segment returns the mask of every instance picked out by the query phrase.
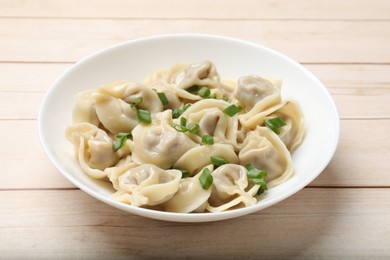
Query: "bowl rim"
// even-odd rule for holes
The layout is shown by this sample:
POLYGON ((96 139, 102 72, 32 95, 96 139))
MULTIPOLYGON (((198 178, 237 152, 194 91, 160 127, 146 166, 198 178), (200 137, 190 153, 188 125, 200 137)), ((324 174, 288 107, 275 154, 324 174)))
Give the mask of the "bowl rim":
POLYGON ((38 133, 41 145, 49 159, 67 180, 91 196, 107 204, 130 213, 154 219, 177 222, 205 222, 216 221, 234 218, 256 212, 278 203, 298 192, 320 175, 332 159, 337 149, 340 137, 340 117, 335 103, 329 92, 319 79, 307 69, 298 62, 277 51, 260 44, 237 38, 212 34, 183 33, 179 34, 161 34, 124 41, 107 47, 97 51, 77 61, 64 71, 50 86, 47 90, 40 105, 38 116, 38 133), (335 133, 332 145, 327 158, 321 161, 323 163, 316 168, 316 174, 312 174, 309 178, 305 178, 305 181, 289 190, 272 199, 259 204, 229 211, 210 213, 179 213, 159 211, 132 206, 116 201, 104 195, 94 191, 69 174, 67 172, 56 159, 46 142, 44 126, 45 118, 45 109, 49 101, 55 90, 59 87, 62 80, 70 73, 97 56, 103 55, 119 48, 150 41, 157 41, 167 39, 172 40, 190 38, 227 41, 244 45, 255 47, 271 54, 279 57, 297 67, 307 76, 316 83, 329 102, 333 115, 337 118, 336 123, 333 127, 335 133))

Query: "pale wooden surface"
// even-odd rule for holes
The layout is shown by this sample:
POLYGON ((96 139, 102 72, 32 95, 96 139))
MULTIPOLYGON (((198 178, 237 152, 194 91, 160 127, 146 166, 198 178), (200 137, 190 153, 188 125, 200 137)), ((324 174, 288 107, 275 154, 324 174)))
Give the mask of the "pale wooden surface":
POLYGON ((12 0, 0 0, 0 151, 2 170, 0 177, 0 259, 41 258, 95 259, 196 257, 211 258, 303 258, 312 259, 351 258, 390 258, 390 115, 390 1, 384 0, 309 1, 303 0, 292 1, 272 0, 191 1, 169 0, 136 1, 38 0, 34 1, 12 0), (171 223, 147 219, 122 212, 93 199, 67 181, 48 160, 39 143, 36 120, 40 103, 47 89, 59 75, 76 61, 99 49, 122 41, 156 34, 186 32, 211 33, 241 38, 271 47, 299 61, 321 79, 335 100, 341 116, 341 133, 340 144, 335 156, 323 173, 307 187, 285 201, 267 209, 241 218, 220 222, 196 224, 171 223))

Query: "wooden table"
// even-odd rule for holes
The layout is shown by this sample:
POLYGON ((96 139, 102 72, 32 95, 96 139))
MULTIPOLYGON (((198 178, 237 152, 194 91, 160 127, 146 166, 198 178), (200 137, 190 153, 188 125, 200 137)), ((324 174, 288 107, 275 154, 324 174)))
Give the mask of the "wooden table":
POLYGON ((390 91, 390 1, 382 0, 307 1, 255 0, 208 1, 152 0, 147 1, 123 0, 68 0, 46 1, 0 0, 0 150, 2 170, 0 176, 0 258, 48 258, 97 259, 141 257, 237 258, 341 258, 390 258, 390 91), (217 34, 241 38, 273 48, 299 61, 321 79, 335 100, 341 116, 341 135, 339 147, 331 163, 317 179, 295 195, 280 203, 265 210, 241 218, 220 222, 193 224, 163 222, 140 217, 119 211, 92 198, 66 180, 49 161, 39 143, 37 131, 37 116, 39 107, 46 90, 61 73, 76 61, 102 48, 130 39, 164 33, 184 33, 188 32, 217 34))

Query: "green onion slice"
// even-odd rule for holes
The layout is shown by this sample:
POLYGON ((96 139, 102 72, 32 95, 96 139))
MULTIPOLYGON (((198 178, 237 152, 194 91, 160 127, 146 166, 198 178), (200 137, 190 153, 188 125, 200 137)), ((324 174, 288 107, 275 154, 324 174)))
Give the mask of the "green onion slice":
POLYGON ((199 176, 199 181, 203 189, 208 190, 212 184, 213 182, 213 176, 211 174, 210 170, 208 168, 204 168, 204 169, 200 177, 199 176))
POLYGON ((173 124, 172 127, 179 132, 183 132, 183 133, 188 131, 187 127, 181 125, 175 124, 173 124))
POLYGON ((181 117, 180 120, 180 124, 182 127, 186 127, 187 123, 187 119, 185 117, 181 117))
POLYGON ((136 98, 132 101, 130 102, 130 106, 133 107, 135 107, 141 104, 143 100, 143 97, 140 97, 136 98))
POLYGON ((264 121, 265 125, 271 129, 271 130, 277 134, 280 134, 280 129, 281 127, 286 125, 286 122, 281 119, 280 117, 276 117, 276 118, 269 119, 265 119, 264 121))
POLYGON ((262 193, 266 190, 268 190, 267 184, 264 182, 264 184, 257 184, 260 185, 259 190, 258 189, 257 195, 263 194, 262 193))
POLYGON ((160 100, 163 105, 168 105, 169 103, 169 101, 165 94, 166 93, 161 92, 157 92, 157 94, 160 100))
POLYGON ((203 98, 206 99, 204 98, 209 98, 211 93, 210 89, 206 87, 202 87, 198 92, 198 95, 203 98))
POLYGON ((262 170, 252 169, 253 170, 249 170, 247 174, 248 178, 253 179, 251 180, 258 179, 263 179, 267 176, 267 172, 266 172, 262 170))
POLYGON ((172 112, 172 118, 179 118, 182 113, 183 113, 182 109, 174 109, 172 112))
POLYGON ((206 145, 213 145, 214 143, 214 139, 212 135, 203 135, 202 138, 202 143, 206 145))
POLYGON ((184 105, 183 109, 182 107, 183 111, 183 112, 187 110, 191 105, 189 102, 188 104, 184 105))
POLYGON ((188 124, 186 128, 189 129, 187 130, 193 134, 196 134, 200 129, 200 128, 199 124, 195 122, 190 122, 192 123, 188 124))
POLYGON ((245 165, 245 167, 248 171, 252 170, 256 170, 256 168, 250 163, 249 163, 245 165))
POLYGON ((218 167, 219 166, 223 165, 228 163, 228 161, 221 157, 217 156, 211 156, 210 159, 212 164, 218 167))
POLYGON ((128 139, 126 138, 133 139, 132 133, 118 133, 116 136, 116 138, 124 138, 128 139))
POLYGON ((237 106, 233 104, 229 106, 224 109, 223 112, 230 117, 232 117, 236 114, 240 112, 242 109, 242 107, 237 107, 237 106))
POLYGON ((197 85, 194 85, 189 87, 185 90, 188 92, 192 93, 198 91, 198 89, 199 89, 197 85))
POLYGON ((186 178, 190 176, 190 174, 187 170, 183 170, 179 169, 182 173, 182 177, 180 178, 186 178))
POLYGON ((267 172, 265 171, 256 169, 253 165, 249 163, 250 164, 246 164, 245 167, 248 171, 247 176, 255 184, 260 186, 258 191, 257 194, 258 195, 262 194, 264 191, 268 189, 265 179, 266 175, 267 177, 267 172))
POLYGON ((137 112, 137 117, 139 121, 146 124, 150 124, 151 122, 151 115, 149 111, 148 110, 138 109, 137 112))
POLYGON ((115 152, 117 151, 125 145, 126 141, 128 138, 132 139, 133 137, 131 133, 120 133, 116 135, 116 139, 117 138, 114 143, 114 148, 115 152))
POLYGON ((174 109, 172 113, 172 117, 175 118, 179 118, 183 112, 187 110, 191 105, 192 104, 187 104, 181 108, 177 109, 174 109))

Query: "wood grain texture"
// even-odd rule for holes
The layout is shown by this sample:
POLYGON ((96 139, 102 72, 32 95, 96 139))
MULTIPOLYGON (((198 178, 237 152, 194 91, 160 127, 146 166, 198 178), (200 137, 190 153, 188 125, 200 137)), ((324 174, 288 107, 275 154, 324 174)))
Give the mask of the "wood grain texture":
POLYGON ((244 257, 252 259, 265 258, 302 258, 369 257, 390 256, 390 242, 388 238, 390 233, 390 214, 389 189, 304 189, 281 203, 259 212, 238 219, 209 223, 176 223, 151 220, 119 211, 95 200, 79 190, 61 191, 0 191, 0 202, 3 206, 0 210, 0 236, 1 240, 0 247, 1 254, 14 258, 105 258, 116 259, 137 257, 170 258, 174 257, 187 258, 220 258, 235 259, 244 257), (351 241, 352 236, 358 238, 351 241))
POLYGON ((89 20, 75 19, 48 19, 44 18, 30 19, 2 18, 0 22, 0 50, 0 61, 51 61, 74 62, 101 49, 120 42, 137 38, 159 34, 176 33, 199 33, 214 34, 235 37, 271 47, 301 62, 332 63, 390 63, 390 53, 385 51, 390 44, 390 39, 387 28, 390 28, 390 21, 303 21, 288 20, 284 21, 277 20, 271 21, 247 20, 178 20, 138 19, 134 20, 96 19, 89 20))
POLYGON ((144 1, 138 0, 0 0, 0 144, 0 162, 2 166, 0 177, 0 259, 137 259, 141 258, 254 259, 390 259, 390 163, 390 141, 388 137, 390 128, 390 0, 316 0, 310 1, 258 0, 211 0, 207 1, 153 0, 144 1), (92 198, 64 178, 48 159, 39 143, 36 119, 42 98, 52 83, 76 61, 101 49, 123 41, 164 33, 207 33, 235 37, 261 44, 281 52, 302 63, 322 81, 336 102, 342 119, 340 143, 334 157, 324 171, 310 185, 286 200, 262 211, 236 219, 218 222, 190 224, 157 221, 136 216, 115 209, 92 198))
POLYGON ((294 1, 272 0, 265 0, 261 1, 251 0, 232 1, 212 0, 205 1, 193 0, 182 1, 178 0, 172 0, 168 2, 163 0, 150 0, 146 2, 141 0, 94 0, 93 2, 86 0, 49 1, 0 0, 0 17, 55 17, 78 18, 144 18, 153 19, 157 18, 170 19, 175 18, 186 19, 190 18, 205 19, 278 19, 282 20, 291 19, 308 19, 312 20, 325 19, 360 20, 390 20, 390 3, 385 0, 360 0, 330 1, 320 0, 312 1, 298 0, 294 1))

